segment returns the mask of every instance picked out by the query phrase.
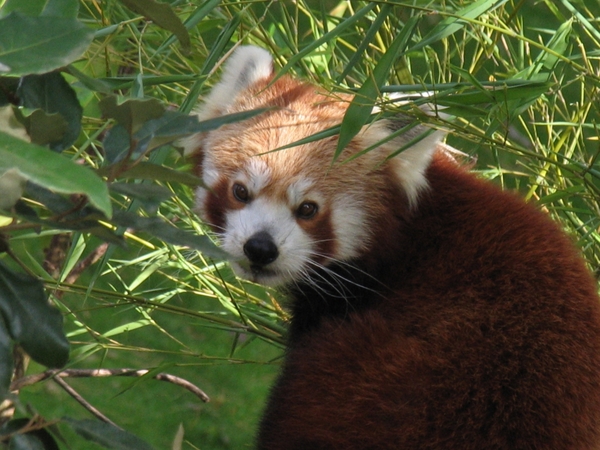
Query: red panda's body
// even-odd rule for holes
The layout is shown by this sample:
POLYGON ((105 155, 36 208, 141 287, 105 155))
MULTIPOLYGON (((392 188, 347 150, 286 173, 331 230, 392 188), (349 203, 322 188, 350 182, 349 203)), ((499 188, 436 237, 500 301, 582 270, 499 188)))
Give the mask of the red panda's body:
MULTIPOLYGON (((327 168, 336 142, 268 154, 263 153, 307 135, 302 122, 311 123, 295 97, 282 106, 297 113, 296 119, 274 112, 188 142, 191 151, 200 151, 203 174, 212 190, 199 195, 200 210, 223 236, 224 246, 233 254, 238 244, 239 272, 264 283, 285 282, 292 298, 292 318, 288 350, 280 378, 273 389, 258 435, 259 449, 371 449, 468 450, 494 449, 585 450, 600 449, 600 310, 595 283, 571 242, 547 216, 516 197, 466 172, 442 153, 417 149, 401 155, 398 163, 377 166, 372 159, 394 150, 384 146, 336 170, 327 168), (253 143, 265 141, 262 153, 253 143), (281 177, 283 166, 291 181, 281 177), (412 167, 415 177, 405 172, 412 167)), ((267 92, 304 86, 286 79, 268 87, 269 72, 246 64, 239 91, 244 100, 233 100, 221 113, 272 105, 281 95, 267 92)), ((347 152, 364 149, 384 131, 374 126, 355 138, 347 152)), ((318 108, 324 97, 315 94, 307 108, 318 108)), ((319 121, 322 130, 330 126, 327 121, 319 121)), ((219 106, 214 97, 208 106, 219 106)))

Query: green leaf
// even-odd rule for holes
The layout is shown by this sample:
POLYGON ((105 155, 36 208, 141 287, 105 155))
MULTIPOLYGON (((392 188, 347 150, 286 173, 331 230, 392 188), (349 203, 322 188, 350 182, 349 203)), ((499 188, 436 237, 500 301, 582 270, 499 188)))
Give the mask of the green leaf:
POLYGON ((41 15, 59 17, 76 18, 79 8, 78 0, 29 0, 25 1, 21 0, 7 0, 0 10, 0 17, 3 17, 14 11, 19 12, 27 16, 37 16, 41 15))
POLYGON ((110 191, 123 195, 130 198, 135 199, 141 202, 149 213, 153 214, 157 211, 159 204, 175 195, 171 191, 161 186, 155 184, 131 183, 111 183, 109 186, 110 191))
POLYGON ((14 365, 12 355, 12 342, 9 334, 8 333, 7 326, 3 318, 0 315, 0 402, 4 399, 8 393, 12 378, 14 365))
MULTIPOLYGON (((66 131, 60 140, 50 141, 50 147, 56 151, 61 151, 72 145, 78 137, 81 130, 82 108, 73 89, 57 71, 46 74, 25 76, 21 80, 17 93, 21 101, 20 106, 32 109, 41 109, 48 114, 60 114, 67 124, 66 131)), ((49 140, 53 138, 50 133, 44 140, 49 140)))
POLYGON ((485 13, 497 8, 508 1, 506 0, 479 0, 468 4, 468 6, 452 15, 447 17, 440 22, 425 36, 414 46, 407 50, 407 52, 413 52, 443 39, 453 34, 461 29, 468 23, 466 19, 475 19, 485 13))
POLYGON ((370 118, 376 100, 380 94, 380 88, 386 81, 390 71, 397 59, 399 54, 403 52, 414 32, 416 26, 420 18, 419 16, 413 16, 407 22, 405 26, 396 37, 386 52, 374 68, 372 76, 368 78, 358 91, 348 108, 341 123, 340 134, 334 158, 337 158, 350 142, 360 131, 370 118))
POLYGON ((45 429, 36 429, 28 431, 25 433, 19 433, 20 430, 26 428, 30 423, 30 418, 20 418, 11 421, 3 425, 0 429, 0 436, 12 435, 9 445, 9 450, 60 450, 56 442, 50 433, 45 429))
POLYGON ((21 75, 46 73, 69 64, 77 59, 89 46, 93 38, 93 31, 78 21, 70 18, 43 16, 39 17, 28 17, 14 11, 0 20, 0 72, 6 72, 12 75, 21 75))
POLYGON ((210 257, 219 260, 224 260, 228 258, 228 254, 213 243, 207 236, 194 234, 177 228, 156 217, 148 218, 125 212, 116 212, 113 218, 113 222, 120 226, 134 229, 139 231, 146 232, 170 244, 187 247, 198 250, 210 257))
POLYGON ((159 118, 165 113, 165 107, 156 99, 131 99, 119 104, 116 96, 110 96, 101 100, 99 104, 100 109, 104 117, 115 119, 117 123, 123 126, 129 134, 134 134, 142 127, 144 123, 150 120, 159 118))
POLYGON ((77 420, 69 418, 62 419, 79 435, 89 441, 97 443, 108 449, 115 450, 152 450, 153 447, 136 436, 113 425, 95 420, 77 420))
POLYGON ((8 106, 0 106, 0 132, 4 132, 12 136, 26 141, 30 141, 30 137, 23 122, 25 121, 19 109, 6 105, 8 106))
POLYGON ((108 217, 112 216, 112 208, 106 184, 92 171, 88 168, 77 164, 61 155, 50 151, 44 148, 34 145, 0 132, 0 173, 14 168, 25 178, 56 192, 68 194, 85 194, 89 199, 90 203, 96 207, 108 217))
POLYGON ((0 311, 10 337, 20 344, 28 355, 37 362, 49 367, 61 367, 65 365, 69 356, 69 343, 63 331, 63 319, 61 313, 49 304, 41 282, 29 276, 13 272, 0 262, 0 311))
POLYGON ((6 0, 4 4, 0 10, 0 17, 6 17, 10 12, 16 11, 28 16, 36 16, 40 15, 46 5, 47 0, 30 0, 26 1, 20 0, 6 0))
POLYGON ((32 143, 42 146, 63 141, 69 125, 63 116, 57 113, 49 114, 39 109, 35 109, 29 116, 23 118, 23 122, 32 143))
MULTIPOLYGON (((184 22, 184 27, 188 30, 195 28, 209 13, 219 5, 220 0, 207 0, 200 5, 184 22)), ((175 33, 170 37, 157 49, 156 53, 159 54, 161 53, 162 49, 172 44, 176 37, 175 33)))
MULTIPOLYGON (((175 183, 180 183, 192 186, 204 186, 202 179, 187 172, 176 170, 163 166, 146 162, 141 162, 118 174, 118 179, 145 179, 164 182, 175 183)), ((108 176, 116 166, 102 168, 99 172, 102 176, 108 176)))
POLYGON ((78 0, 48 0, 41 14, 43 16, 54 17, 77 18, 78 13, 79 9, 79 4, 78 0))
POLYGON ((373 40, 388 16, 392 10, 391 4, 384 4, 381 8, 380 12, 369 28, 364 38, 359 46, 352 56, 341 74, 337 78, 338 83, 342 81, 360 61, 366 49, 371 45, 373 40))
POLYGON ((366 6, 361 9, 348 18, 343 21, 333 29, 314 41, 290 58, 286 64, 276 76, 275 80, 289 71, 289 69, 308 54, 322 45, 340 36, 343 31, 350 27, 374 9, 377 4, 376 2, 369 2, 366 6))
POLYGON ((115 163, 121 161, 130 153, 132 144, 133 144, 131 135, 129 134, 124 126, 117 124, 108 130, 103 140, 103 146, 106 160, 110 163, 115 163))
POLYGON ((147 18, 151 20, 157 25, 171 32, 176 35, 181 44, 184 53, 191 53, 191 41, 187 29, 168 4, 164 3, 159 3, 153 0, 121 0, 128 8, 135 12, 143 15, 147 18))

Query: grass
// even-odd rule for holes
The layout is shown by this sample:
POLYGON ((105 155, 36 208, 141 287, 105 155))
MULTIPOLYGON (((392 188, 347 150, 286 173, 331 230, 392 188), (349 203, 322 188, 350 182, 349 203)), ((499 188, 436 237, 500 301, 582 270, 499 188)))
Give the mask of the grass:
MULTIPOLYGON (((377 102, 385 80, 385 91, 436 90, 436 98, 458 117, 453 123, 433 119, 431 125, 451 131, 447 142, 478 160, 474 170, 508 189, 516 189, 548 211, 575 238, 593 271, 600 269, 600 190, 599 143, 600 34, 597 30, 600 4, 567 1, 480 1, 345 2, 209 1, 199 4, 177 0, 170 3, 177 16, 188 25, 193 49, 186 55, 171 34, 116 0, 81 0, 79 18, 98 32, 90 49, 74 67, 88 76, 111 85, 122 98, 158 98, 171 108, 188 112, 218 79, 221 62, 236 43, 253 43, 273 51, 279 68, 333 90, 356 91, 368 80, 373 84, 361 91, 363 103, 377 102), (399 32, 412 27, 402 47, 396 40, 395 58, 388 52, 399 32)), ((105 255, 74 283, 46 283, 61 294, 56 300, 66 317, 66 330, 73 344, 71 366, 156 368, 182 376, 205 390, 213 400, 205 405, 182 389, 152 380, 90 379, 68 381, 87 399, 117 423, 161 449, 170 448, 181 423, 185 431, 184 449, 248 449, 281 353, 287 317, 278 294, 236 279, 224 264, 212 264, 197 253, 170 245, 142 233, 127 233, 127 250, 110 246, 105 255)), ((73 151, 94 168, 103 164, 102 138, 111 125, 99 115, 100 95, 70 77, 84 107, 84 130, 73 151)), ((68 416, 83 417, 86 413, 50 381, 22 390, 21 400, 50 420, 68 416)), ((176 183, 161 183, 175 195, 159 205, 157 215, 180 228, 202 235, 205 231, 192 210, 193 191, 176 183)), ((37 272, 52 235, 23 231, 11 236, 13 252, 37 272)), ((97 238, 74 232, 61 276, 102 244, 97 238)), ((151 160, 182 171, 191 169, 171 148, 164 148, 150 155, 151 160)), ((136 209, 140 206, 127 197, 115 197, 116 207, 136 209)))

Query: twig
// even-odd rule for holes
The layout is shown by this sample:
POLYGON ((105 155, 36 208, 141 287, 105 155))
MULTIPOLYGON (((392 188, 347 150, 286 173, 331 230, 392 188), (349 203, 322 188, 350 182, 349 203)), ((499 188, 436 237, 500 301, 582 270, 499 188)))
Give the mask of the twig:
POLYGON ((106 252, 109 244, 105 242, 101 244, 93 251, 83 260, 77 263, 65 279, 65 283, 70 284, 74 284, 84 270, 98 261, 106 252))
MULTIPOLYGON (((147 375, 150 371, 146 369, 142 369, 138 370, 134 369, 123 368, 121 369, 69 369, 61 370, 53 369, 21 378, 14 381, 11 386, 11 390, 17 390, 27 386, 32 385, 49 378, 53 377, 58 378, 75 377, 107 377, 118 376, 141 377, 147 375)), ((181 387, 189 391, 198 397, 204 402, 210 402, 209 396, 196 386, 185 379, 166 373, 159 373, 151 377, 160 381, 166 381, 181 387)))
POLYGON ((121 429, 121 428, 88 402, 76 391, 59 376, 55 376, 53 380, 88 411, 100 420, 121 429))

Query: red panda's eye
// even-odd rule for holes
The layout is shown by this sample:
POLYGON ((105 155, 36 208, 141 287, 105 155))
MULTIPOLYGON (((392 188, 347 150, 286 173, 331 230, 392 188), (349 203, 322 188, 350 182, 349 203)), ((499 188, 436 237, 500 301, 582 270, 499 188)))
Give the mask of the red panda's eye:
POLYGON ((247 203, 250 200, 248 191, 246 187, 241 184, 237 183, 236 182, 233 186, 233 194, 236 199, 237 200, 243 203, 247 203))
POLYGON ((318 211, 318 205, 313 202, 304 202, 298 208, 296 213, 298 218, 305 219, 310 219, 315 216, 318 211))

